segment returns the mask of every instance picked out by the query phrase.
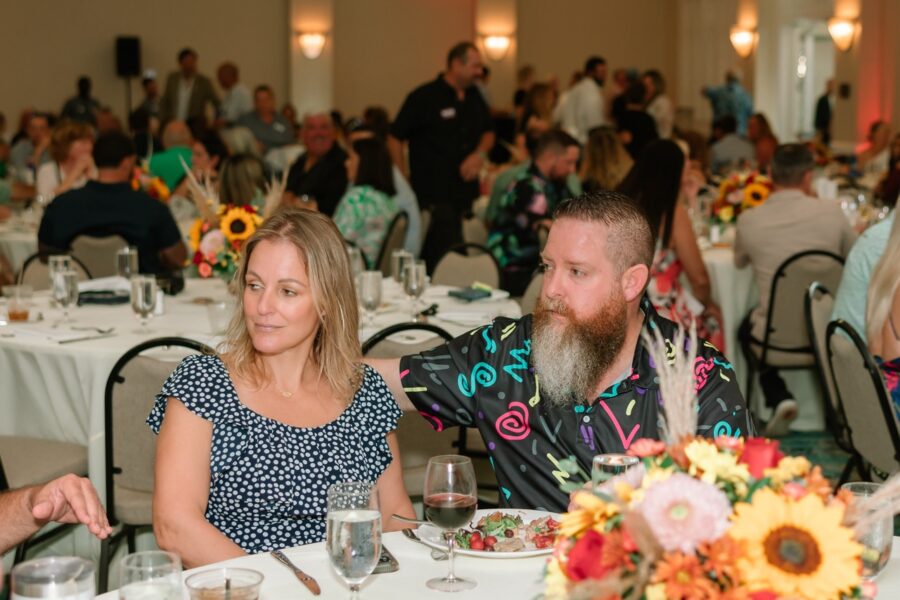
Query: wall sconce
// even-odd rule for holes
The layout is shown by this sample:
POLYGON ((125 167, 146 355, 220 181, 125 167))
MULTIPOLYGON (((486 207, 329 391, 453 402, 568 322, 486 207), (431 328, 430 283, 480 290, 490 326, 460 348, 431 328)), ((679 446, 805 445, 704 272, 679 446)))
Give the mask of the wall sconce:
POLYGON ((835 45, 840 51, 845 52, 851 48, 854 40, 856 29, 856 25, 853 20, 836 17, 829 19, 827 26, 830 35, 835 45))
POLYGON ((491 35, 483 37, 483 44, 487 57, 491 60, 496 62, 502 60, 506 55, 511 44, 511 38, 507 35, 491 35))
POLYGON ((753 30, 743 28, 738 26, 733 26, 730 31, 730 39, 731 43, 738 55, 742 58, 746 58, 751 55, 756 45, 758 34, 753 30))
POLYGON ((325 34, 319 33, 309 33, 297 32, 297 38, 302 54, 308 59, 313 60, 319 57, 323 50, 326 40, 325 34))

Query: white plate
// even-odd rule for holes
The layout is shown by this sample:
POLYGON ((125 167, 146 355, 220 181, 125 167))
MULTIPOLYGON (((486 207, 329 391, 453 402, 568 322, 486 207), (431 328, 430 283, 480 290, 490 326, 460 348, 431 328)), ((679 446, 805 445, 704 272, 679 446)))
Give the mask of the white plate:
MULTIPOLYGON (((480 558, 501 559, 527 558, 552 554, 553 546, 542 549, 529 548, 526 544, 526 549, 515 552, 498 552, 474 550, 455 548, 455 554, 480 558)), ((473 529, 481 518, 499 510, 504 513, 521 517, 525 525, 539 518, 550 516, 558 522, 561 518, 560 514, 543 511, 523 509, 482 509, 476 511, 470 523, 465 529, 473 529)), ((420 525, 417 530, 417 534, 422 542, 429 546, 441 550, 447 550, 447 545, 443 537, 443 531, 430 524, 420 525)))

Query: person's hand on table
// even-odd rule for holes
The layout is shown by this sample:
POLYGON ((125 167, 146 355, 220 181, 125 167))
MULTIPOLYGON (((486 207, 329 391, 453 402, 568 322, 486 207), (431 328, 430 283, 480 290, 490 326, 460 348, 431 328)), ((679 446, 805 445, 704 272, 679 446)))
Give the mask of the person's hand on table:
POLYGON ((102 540, 108 537, 112 531, 105 512, 95 489, 89 480, 72 474, 69 474, 34 488, 30 504, 33 518, 42 523, 50 522, 84 524, 93 535, 102 540))

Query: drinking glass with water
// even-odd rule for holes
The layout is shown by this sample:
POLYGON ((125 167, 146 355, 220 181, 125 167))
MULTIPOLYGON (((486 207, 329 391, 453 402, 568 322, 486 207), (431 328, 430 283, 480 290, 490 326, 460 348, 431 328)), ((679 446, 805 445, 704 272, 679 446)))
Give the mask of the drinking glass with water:
POLYGON ((331 564, 339 576, 349 585, 351 592, 351 599, 358 599, 360 586, 376 567, 381 553, 382 523, 377 489, 374 484, 363 482, 336 483, 328 489, 327 500, 326 547, 331 564))

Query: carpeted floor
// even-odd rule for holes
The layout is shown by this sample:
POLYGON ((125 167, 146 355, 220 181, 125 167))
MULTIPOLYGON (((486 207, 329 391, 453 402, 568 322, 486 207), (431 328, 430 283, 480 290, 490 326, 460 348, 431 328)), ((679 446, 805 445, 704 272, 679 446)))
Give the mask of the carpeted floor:
POLYGON ((833 482, 837 482, 848 459, 849 455, 838 447, 830 433, 824 432, 791 432, 786 436, 778 438, 781 450, 787 455, 805 456, 815 465, 821 466, 824 475, 833 482))

